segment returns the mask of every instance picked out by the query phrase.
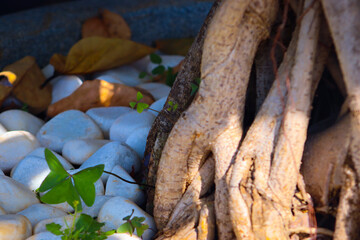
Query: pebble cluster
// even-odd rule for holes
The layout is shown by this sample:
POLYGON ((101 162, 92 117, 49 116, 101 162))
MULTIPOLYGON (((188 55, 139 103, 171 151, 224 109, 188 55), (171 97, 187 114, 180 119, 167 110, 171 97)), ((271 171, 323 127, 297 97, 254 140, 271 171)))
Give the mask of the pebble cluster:
MULTIPOLYGON (((82 169, 104 163, 106 171, 112 172, 129 181, 135 181, 130 175, 140 171, 148 133, 157 113, 147 109, 141 114, 128 107, 120 106, 118 107, 105 107, 89 109, 86 113, 76 110, 70 110, 60 113, 47 122, 25 111, 12 109, 0 113, 0 239, 25 240, 60 240, 61 237, 52 234, 46 230, 46 224, 53 222, 59 224, 65 228, 65 220, 69 223, 72 216, 68 214, 74 210, 66 203, 51 205, 40 203, 34 192, 40 185, 50 171, 45 160, 44 149, 48 148, 54 153, 67 171, 74 173, 82 169)), ((142 237, 144 239, 151 239, 157 231, 153 218, 142 209, 146 201, 144 192, 138 185, 127 183, 111 175, 103 174, 99 180, 95 183, 96 197, 94 205, 90 207, 84 205, 83 212, 105 223, 102 230, 107 231, 116 228, 124 223, 123 217, 130 215, 134 209, 133 216, 144 217, 150 229, 146 230, 142 237)), ((96 74, 96 78, 111 82, 121 83, 130 86, 137 86, 150 92, 156 100, 150 107, 158 111, 162 109, 171 88, 161 83, 145 83, 146 79, 139 79, 139 73, 144 70, 150 72, 155 67, 147 57, 131 65, 121 67, 96 74)), ((51 82, 53 89, 53 103, 72 94, 83 82, 82 76, 59 76, 51 82)), ((173 67, 184 58, 179 56, 162 56, 163 65, 173 67)), ((120 239, 141 239, 135 235, 123 234, 115 234, 107 238, 111 240, 120 239)), ((44 69, 45 76, 51 74, 51 66, 44 69)))

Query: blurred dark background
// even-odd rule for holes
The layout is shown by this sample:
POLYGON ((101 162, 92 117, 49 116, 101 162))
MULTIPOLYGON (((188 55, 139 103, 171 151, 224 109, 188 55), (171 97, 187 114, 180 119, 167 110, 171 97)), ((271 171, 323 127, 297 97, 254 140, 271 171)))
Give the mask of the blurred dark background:
POLYGON ((2 0, 4 1, 0 1, 1 3, 0 11, 0 15, 3 15, 18 12, 20 11, 29 9, 42 6, 55 4, 57 3, 68 2, 77 1, 75 0, 13 0, 15 1, 7 0, 2 0))

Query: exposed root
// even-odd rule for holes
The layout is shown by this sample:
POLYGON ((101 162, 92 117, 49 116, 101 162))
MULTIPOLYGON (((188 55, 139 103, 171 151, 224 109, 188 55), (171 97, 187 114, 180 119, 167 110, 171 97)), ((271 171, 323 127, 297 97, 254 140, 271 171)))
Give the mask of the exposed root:
POLYGON ((198 171, 209 152, 213 152, 215 159, 215 201, 216 223, 220 239, 233 239, 232 227, 229 221, 228 193, 225 175, 237 150, 242 134, 242 123, 246 90, 252 63, 259 42, 268 36, 269 29, 276 13, 277 1, 247 1, 227 0, 220 6, 209 27, 204 45, 204 50, 202 62, 202 80, 197 97, 190 107, 181 117, 170 134, 161 157, 157 178, 154 203, 155 203, 154 214, 158 226, 161 230, 167 223, 171 213, 181 198, 187 187, 198 171))

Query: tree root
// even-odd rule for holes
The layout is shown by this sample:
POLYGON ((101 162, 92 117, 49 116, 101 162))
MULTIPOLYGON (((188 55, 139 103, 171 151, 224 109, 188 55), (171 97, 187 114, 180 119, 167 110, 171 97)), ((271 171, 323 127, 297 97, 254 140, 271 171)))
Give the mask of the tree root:
POLYGON ((276 1, 243 1, 227 0, 219 7, 208 30, 205 42, 201 68, 202 80, 198 94, 191 106, 185 111, 172 130, 162 153, 156 183, 154 216, 158 226, 161 230, 166 225, 173 210, 185 191, 187 185, 191 182, 210 151, 215 155, 215 201, 216 223, 220 239, 233 239, 232 227, 229 221, 228 195, 225 174, 237 149, 242 133, 242 122, 246 89, 253 59, 259 42, 267 37, 269 29, 276 13, 276 1))

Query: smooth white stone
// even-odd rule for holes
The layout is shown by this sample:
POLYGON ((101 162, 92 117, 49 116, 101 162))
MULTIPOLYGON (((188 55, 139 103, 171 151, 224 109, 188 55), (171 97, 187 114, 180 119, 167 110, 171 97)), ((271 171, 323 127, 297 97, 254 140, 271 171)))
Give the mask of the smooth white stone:
POLYGON ((156 99, 154 100, 158 100, 160 99, 168 96, 170 92, 171 88, 168 86, 164 84, 160 83, 146 83, 136 86, 143 89, 146 90, 151 93, 151 95, 156 99))
POLYGON ((76 110, 69 110, 59 114, 46 123, 39 131, 37 134, 37 137, 41 144, 46 147, 57 152, 61 152, 62 149, 65 142, 74 139, 103 139, 103 135, 101 129, 95 124, 91 118, 84 113, 80 111, 76 110))
MULTIPOLYGON (((73 221, 73 215, 68 215, 64 216, 58 217, 53 218, 45 219, 37 223, 34 228, 33 231, 34 234, 37 234, 41 232, 47 232, 46 225, 49 224, 53 222, 53 223, 61 225, 61 230, 62 232, 66 228, 66 222, 70 227, 73 221)), ((79 214, 78 214, 76 219, 81 215, 79 214)))
POLYGON ((5 175, 3 171, 0 169, 0 176, 4 176, 5 175))
POLYGON ((145 217, 145 221, 143 223, 147 224, 152 229, 147 229, 141 237, 145 240, 151 239, 155 234, 157 230, 153 217, 152 217, 133 202, 125 198, 118 196, 119 197, 114 197, 109 200, 104 204, 99 213, 97 221, 106 223, 102 228, 103 231, 107 231, 118 228, 122 224, 125 222, 124 217, 131 215, 133 209, 134 210, 133 217, 145 217))
POLYGON ((120 79, 113 75, 107 74, 102 74, 100 75, 95 77, 95 79, 97 79, 105 81, 111 83, 121 84, 125 85, 125 83, 120 80, 120 79))
POLYGON ((140 159, 142 159, 144 156, 145 149, 146 145, 147 137, 149 133, 150 129, 150 127, 143 127, 135 130, 133 132, 127 139, 125 143, 131 148, 136 151, 140 159))
MULTIPOLYGON (((114 79, 118 79, 126 85, 131 86, 135 86, 144 82, 144 79, 140 79, 139 77, 140 71, 138 70, 134 67, 130 65, 125 65, 117 68, 112 69, 101 73, 101 75, 106 76, 112 76, 114 79)), ((95 77, 98 78, 100 77, 95 77)))
POLYGON ((95 201, 93 205, 89 207, 90 206, 83 205, 83 209, 82 213, 89 215, 93 217, 97 217, 99 212, 101 208, 104 204, 107 201, 112 198, 112 196, 100 195, 99 195, 95 197, 95 201))
MULTIPOLYGON (((99 164, 104 164, 105 166, 104 171, 111 171, 115 165, 119 165, 125 169, 129 173, 133 172, 131 171, 137 172, 140 170, 141 164, 136 152, 126 145, 119 142, 110 142, 102 147, 96 152, 87 160, 81 165, 79 169, 83 169, 85 168, 92 167, 99 164)), ((101 177, 104 183, 107 181, 108 175, 104 173, 101 177)))
POLYGON ((27 187, 11 178, 6 176, 0 176, 0 206, 8 213, 16 213, 23 210, 29 206, 35 204, 40 202, 36 197, 35 193, 28 189, 27 187))
POLYGON ((0 215, 0 239, 3 240, 23 240, 31 236, 32 231, 32 227, 30 221, 25 217, 20 215, 10 214, 8 215, 0 215))
POLYGON ((166 102, 167 99, 167 97, 160 98, 159 100, 156 101, 154 103, 150 105, 150 108, 156 110, 156 111, 152 111, 149 109, 149 112, 150 112, 156 116, 158 115, 158 112, 161 112, 166 102), (158 111, 158 112, 155 112, 158 111))
POLYGON ((39 204, 41 203, 32 205, 25 209, 17 213, 17 214, 25 216, 30 221, 32 226, 34 227, 37 223, 45 219, 53 218, 57 217, 66 216, 67 214, 66 212, 54 207, 44 204, 39 204))
MULTIPOLYGON (((30 156, 34 156, 38 157, 46 159, 45 158, 45 149, 44 147, 40 147, 29 153, 26 157, 30 156)), ((57 153, 51 150, 50 150, 57 158, 61 163, 63 165, 65 169, 70 169, 74 167, 67 161, 67 160, 57 153)))
MULTIPOLYGON (((174 67, 178 65, 184 58, 184 56, 174 55, 160 55, 160 56, 162 60, 163 61, 159 64, 162 65, 167 69, 169 67, 174 67)), ((151 71, 158 66, 160 65, 155 63, 149 62, 148 66, 147 67, 147 72, 149 73, 153 72, 151 71)))
MULTIPOLYGON (((34 156, 32 157, 37 157, 45 159, 45 152, 44 154, 45 149, 44 147, 41 147, 37 148, 25 156, 27 157, 34 156)), ((66 169, 72 169, 74 168, 67 160, 57 153, 51 150, 50 150, 57 158, 64 167, 66 169)), ((13 174, 13 173, 16 169, 19 163, 17 163, 12 169, 10 175, 12 178, 13 174)))
MULTIPOLYGON (((140 188, 138 184, 131 184, 124 181, 112 175, 110 175, 107 181, 106 186, 106 190, 105 195, 112 196, 121 196, 130 200, 134 202, 138 205, 142 205, 145 201, 145 194, 140 188)), ((135 181, 121 166, 117 165, 110 171, 126 180, 131 182, 135 182, 135 181)))
POLYGON ((68 213, 72 212, 75 210, 66 202, 62 202, 64 203, 56 204, 48 204, 48 205, 56 208, 68 213))
POLYGON ((80 165, 84 162, 93 154, 100 148, 104 145, 110 142, 109 140, 97 139, 76 139, 74 140, 70 140, 65 143, 62 150, 62 155, 72 163, 75 164, 80 165))
POLYGON ((118 107, 102 107, 89 109, 86 113, 86 114, 90 116, 93 120, 101 129, 103 133, 105 138, 109 138, 109 134, 110 128, 113 123, 116 119, 122 115, 131 111, 133 110, 129 107, 120 106, 118 107))
POLYGON ((131 66, 135 67, 138 71, 142 72, 146 72, 147 70, 147 66, 148 66, 150 62, 150 58, 149 55, 146 56, 132 63, 131 62, 131 66))
MULTIPOLYGON (((41 184, 46 177, 50 172, 50 170, 46 161, 45 158, 34 156, 27 156, 22 160, 21 160, 13 170, 11 175, 13 179, 21 183, 29 189, 33 191, 40 187, 41 184)), ((61 160, 60 162, 65 169, 70 169, 73 167, 65 160, 61 160)))
POLYGON ((53 233, 49 232, 40 232, 40 233, 33 235, 30 237, 25 240, 61 240, 61 236, 54 235, 53 233))
POLYGON ((29 132, 35 135, 38 131, 44 124, 45 122, 39 118, 29 113, 22 110, 14 109, 13 110, 9 110, 5 111, 0 114, 0 122, 8 131, 21 130, 29 132))
POLYGON ((116 233, 114 234, 113 234, 107 237, 107 240, 140 240, 142 239, 138 237, 138 236, 134 234, 131 237, 130 234, 126 233, 116 233))
POLYGON ((152 124, 156 116, 148 111, 144 111, 141 113, 136 112, 135 110, 128 113, 122 115, 118 118, 115 120, 110 129, 110 140, 118 141, 121 142, 125 142, 127 138, 131 135, 134 130, 144 127, 151 127, 152 124))
POLYGON ((0 135, 0 169, 4 171, 8 171, 12 168, 19 162, 29 153, 40 146, 39 142, 34 135, 26 131, 10 131, 0 135))
POLYGON ((53 65, 49 64, 45 66, 42 70, 42 72, 45 77, 45 79, 48 79, 54 75, 55 69, 53 65))
POLYGON ((51 104, 52 104, 70 95, 78 88, 82 85, 82 81, 81 80, 78 76, 74 75, 63 75, 55 78, 51 81, 52 87, 52 99, 51 104))
POLYGON ((7 130, 0 122, 0 135, 1 135, 7 132, 7 130))

